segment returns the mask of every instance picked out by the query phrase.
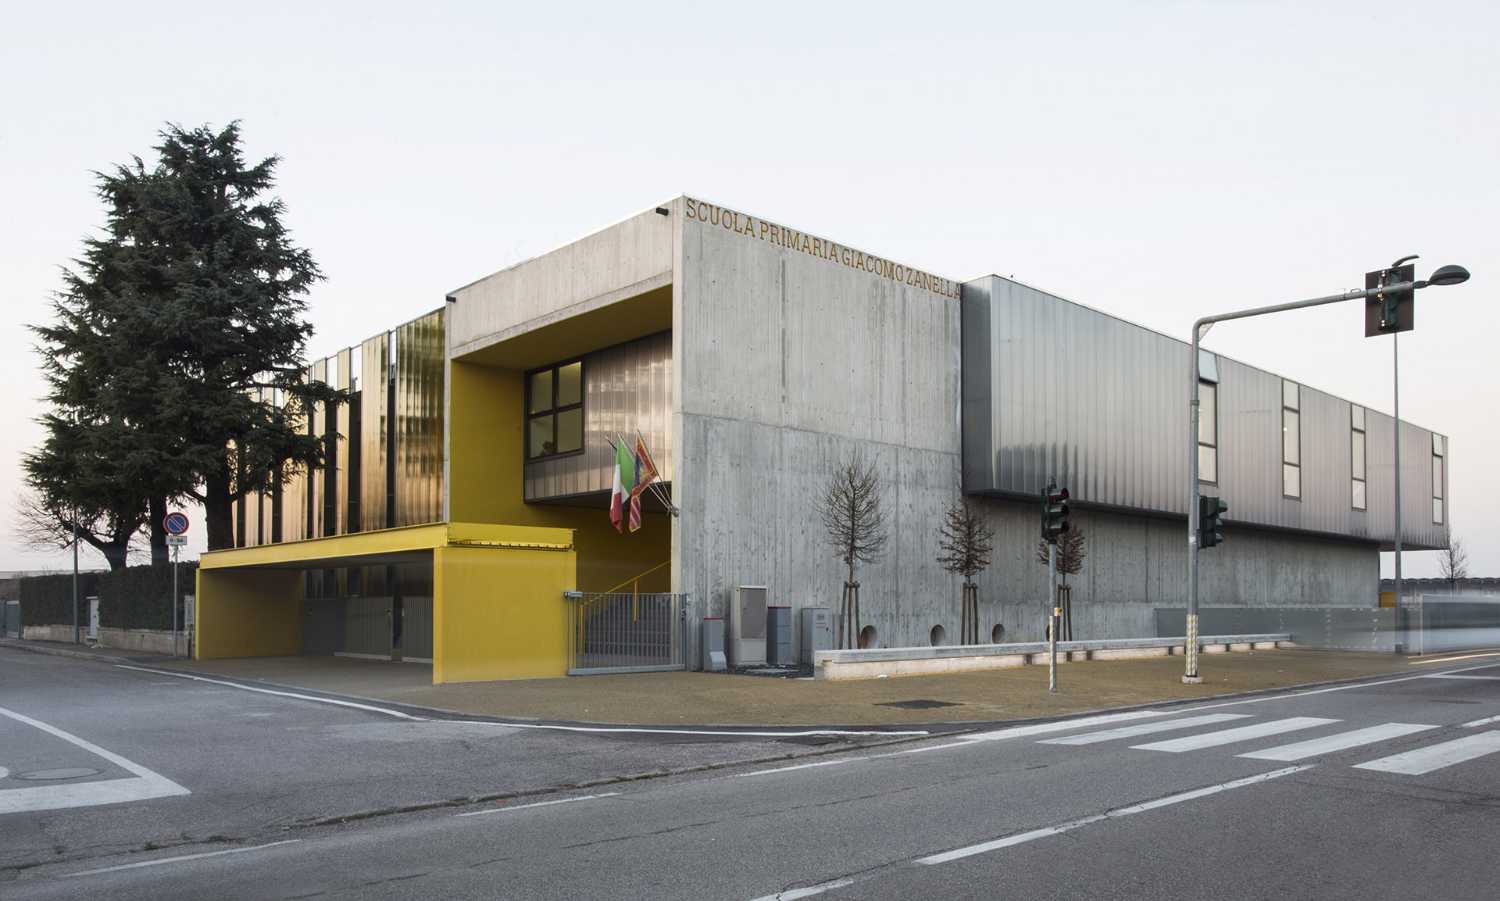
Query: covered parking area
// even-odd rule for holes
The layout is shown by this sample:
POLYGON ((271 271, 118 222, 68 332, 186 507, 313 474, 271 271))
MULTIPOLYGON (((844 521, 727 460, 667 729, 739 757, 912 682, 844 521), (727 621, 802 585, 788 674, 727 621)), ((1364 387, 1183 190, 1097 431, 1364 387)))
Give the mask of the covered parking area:
MULTIPOLYGON (((283 657, 332 652, 323 610, 308 597, 309 573, 376 568, 430 573, 430 622, 430 655, 433 683, 563 676, 568 668, 568 612, 563 593, 576 588, 576 559, 572 529, 475 523, 439 523, 204 553, 197 574, 193 658, 201 660, 241 657, 283 657)), ((391 646, 402 646, 400 617, 394 620, 391 646)), ((410 638, 426 650, 423 635, 410 638)))

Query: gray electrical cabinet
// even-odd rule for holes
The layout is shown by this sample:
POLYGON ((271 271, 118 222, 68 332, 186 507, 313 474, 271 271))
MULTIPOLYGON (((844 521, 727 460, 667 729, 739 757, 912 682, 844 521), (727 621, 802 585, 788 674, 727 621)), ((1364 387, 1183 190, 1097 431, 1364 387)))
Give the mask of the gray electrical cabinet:
POLYGON ((767 628, 767 588, 763 586, 740 586, 731 604, 727 642, 729 666, 736 667, 766 664, 767 628))
POLYGON ((706 672, 722 672, 726 670, 724 620, 720 618, 705 618, 701 623, 702 670, 706 672))
POLYGON ((833 650, 833 621, 829 607, 805 607, 800 612, 800 664, 811 667, 814 663, 814 652, 818 650, 833 650))
POLYGON ((783 606, 768 606, 767 611, 767 633, 766 656, 769 665, 785 666, 795 665, 796 661, 793 656, 793 635, 792 608, 783 606))

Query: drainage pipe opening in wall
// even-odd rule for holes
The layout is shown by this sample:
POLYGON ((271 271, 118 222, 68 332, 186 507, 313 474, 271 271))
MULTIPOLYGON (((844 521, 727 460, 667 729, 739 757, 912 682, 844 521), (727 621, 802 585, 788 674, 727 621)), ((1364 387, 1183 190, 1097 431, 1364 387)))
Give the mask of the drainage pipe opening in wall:
POLYGON ((930 631, 930 644, 935 647, 945 644, 946 633, 943 625, 937 624, 932 627, 930 631))
POLYGON ((1003 642, 1005 630, 1003 624, 995 624, 992 629, 991 636, 991 642, 995 644, 999 644, 1003 642))
POLYGON ((858 636, 858 645, 859 649, 870 649, 876 647, 877 637, 877 629, 872 625, 866 625, 861 630, 858 636))

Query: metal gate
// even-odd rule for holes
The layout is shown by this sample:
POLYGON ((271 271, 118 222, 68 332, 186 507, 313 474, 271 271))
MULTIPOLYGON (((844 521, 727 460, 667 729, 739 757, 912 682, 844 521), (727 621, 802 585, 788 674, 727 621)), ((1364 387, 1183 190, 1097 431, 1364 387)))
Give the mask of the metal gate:
POLYGON ((685 595, 670 593, 600 593, 566 592, 564 596, 569 607, 569 675, 675 670, 684 669, 686 614, 685 595))

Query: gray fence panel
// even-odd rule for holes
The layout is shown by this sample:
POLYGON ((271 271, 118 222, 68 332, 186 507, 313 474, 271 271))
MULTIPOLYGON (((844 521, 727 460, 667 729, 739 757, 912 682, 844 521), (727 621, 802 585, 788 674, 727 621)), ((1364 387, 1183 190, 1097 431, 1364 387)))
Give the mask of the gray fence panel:
POLYGON ((615 672, 685 669, 686 595, 670 593, 589 593, 569 592, 564 596, 570 611, 570 648, 569 673, 575 675, 615 672))

